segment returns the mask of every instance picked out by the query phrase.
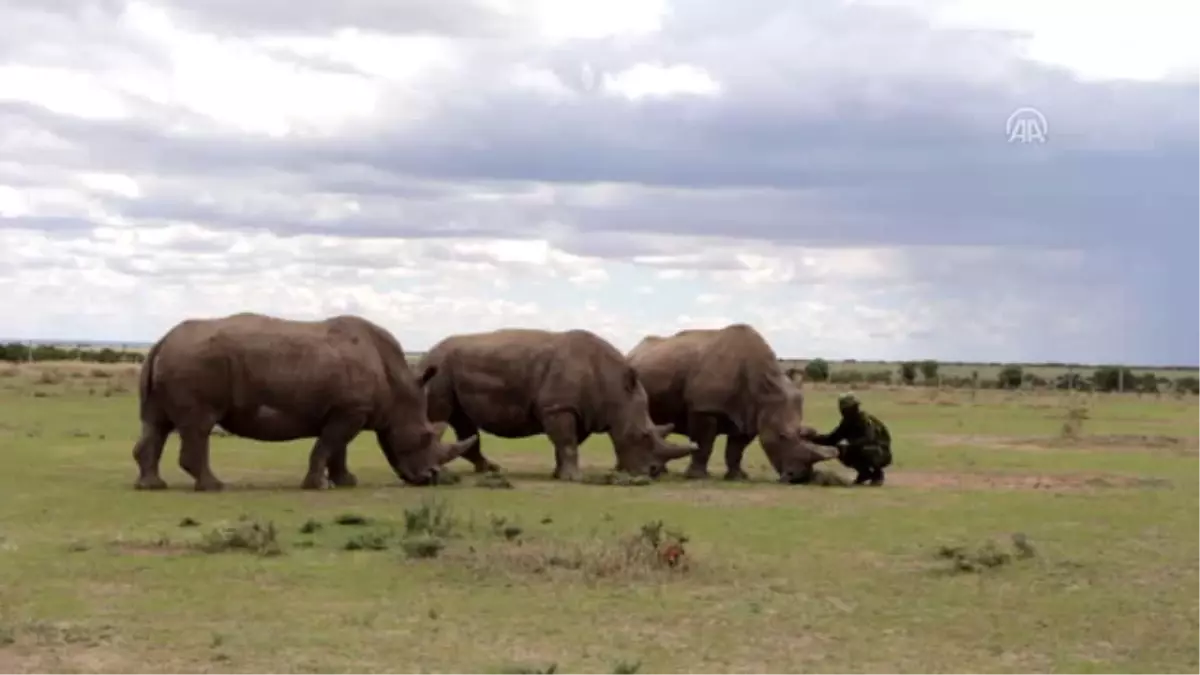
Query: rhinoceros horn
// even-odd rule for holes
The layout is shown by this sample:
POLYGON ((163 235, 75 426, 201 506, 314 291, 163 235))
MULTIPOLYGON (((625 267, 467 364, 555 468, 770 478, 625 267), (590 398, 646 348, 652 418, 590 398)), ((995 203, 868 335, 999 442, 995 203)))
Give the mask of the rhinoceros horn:
POLYGON ((443 445, 443 450, 439 459, 439 464, 444 465, 458 458, 474 444, 478 438, 478 434, 474 434, 469 437, 452 444, 443 445))

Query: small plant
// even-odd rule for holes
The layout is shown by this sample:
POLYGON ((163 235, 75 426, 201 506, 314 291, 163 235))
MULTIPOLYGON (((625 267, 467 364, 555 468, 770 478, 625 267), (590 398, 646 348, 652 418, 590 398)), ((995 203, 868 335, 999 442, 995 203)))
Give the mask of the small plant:
POLYGON ((626 556, 631 560, 642 560, 654 566, 677 567, 684 563, 685 551, 684 546, 689 540, 682 532, 667 529, 661 519, 643 524, 637 536, 627 541, 625 549, 626 556))
POLYGON ((510 541, 514 540, 522 534, 523 528, 516 524, 508 522, 506 517, 493 515, 491 518, 491 526, 493 533, 510 541))
POLYGON ((1064 416, 1064 421, 1060 430, 1061 437, 1065 439, 1073 439, 1078 438, 1082 431, 1084 422, 1089 418, 1089 410, 1085 407, 1076 405, 1068 408, 1064 416))
POLYGON ((216 528, 207 533, 199 544, 199 549, 207 553, 215 553, 239 550, 266 557, 281 555, 282 550, 277 537, 277 529, 272 521, 261 522, 256 520, 244 520, 232 526, 224 526, 216 528))
POLYGON ((641 661, 635 661, 631 662, 622 660, 614 664, 612 672, 616 675, 633 675, 639 672, 641 667, 641 661))
POLYGON ((190 517, 185 517, 179 522, 178 526, 182 528, 187 527, 196 527, 200 525, 199 521, 196 520, 190 517))
POLYGON ((347 541, 344 546, 344 550, 350 551, 361 550, 366 550, 377 551, 386 550, 389 546, 388 537, 382 533, 378 532, 367 532, 358 534, 347 541))
POLYGON ((338 515, 334 520, 334 522, 339 525, 348 526, 357 526, 366 525, 370 520, 366 517, 358 514, 350 513, 338 515))
POLYGON ((434 497, 423 499, 420 505, 413 509, 405 509, 404 518, 405 536, 409 537, 421 535, 428 535, 436 537, 449 537, 457 525, 457 521, 452 514, 449 506, 441 499, 434 497))
POLYGON ((299 531, 303 534, 312 534, 322 529, 323 528, 323 524, 315 520, 310 518, 300 527, 299 531))
POLYGON ((423 534, 405 538, 401 543, 402 549, 407 557, 413 559, 427 559, 436 557, 442 550, 445 546, 444 540, 438 537, 426 534, 423 534))

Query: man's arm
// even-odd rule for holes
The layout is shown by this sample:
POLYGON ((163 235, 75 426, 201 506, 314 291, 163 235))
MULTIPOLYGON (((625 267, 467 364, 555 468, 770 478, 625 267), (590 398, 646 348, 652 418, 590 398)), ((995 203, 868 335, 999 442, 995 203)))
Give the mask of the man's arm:
POLYGON ((816 444, 828 446, 834 446, 843 440, 848 439, 848 422, 844 417, 835 429, 827 434, 818 434, 812 437, 811 441, 816 444))

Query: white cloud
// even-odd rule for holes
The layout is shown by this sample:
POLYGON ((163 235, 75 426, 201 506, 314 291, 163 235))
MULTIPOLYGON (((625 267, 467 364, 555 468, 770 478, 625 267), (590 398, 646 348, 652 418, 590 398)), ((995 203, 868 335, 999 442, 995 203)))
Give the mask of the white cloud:
POLYGON ((931 18, 935 25, 942 27, 1003 29, 1021 32, 1025 37, 1025 55, 1039 61, 1069 68, 1079 76, 1095 79, 1159 80, 1169 77, 1193 82, 1200 71, 1200 43, 1195 38, 1195 28, 1200 22, 1200 5, 1186 0, 1144 0, 1137 2, 1122 0, 1097 0, 1087 3, 1086 8, 1068 3, 1030 0, 854 0, 863 4, 900 5, 918 9, 931 18))
POLYGON ((659 64, 641 63, 613 75, 605 74, 603 82, 604 92, 623 96, 635 101, 652 97, 659 98, 685 95, 706 96, 714 96, 721 92, 721 85, 704 69, 691 65, 684 64, 665 66, 659 64))

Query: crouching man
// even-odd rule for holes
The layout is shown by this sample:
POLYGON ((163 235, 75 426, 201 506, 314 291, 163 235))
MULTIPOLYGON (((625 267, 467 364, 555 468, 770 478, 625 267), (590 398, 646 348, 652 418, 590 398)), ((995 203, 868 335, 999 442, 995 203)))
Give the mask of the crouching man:
POLYGON ((822 445, 838 447, 838 458, 841 463, 857 472, 856 486, 868 482, 876 487, 884 483, 884 469, 892 463, 891 442, 889 430, 879 419, 861 409, 858 399, 850 392, 839 396, 838 403, 841 419, 837 427, 828 434, 813 434, 808 437, 812 442, 822 445))

